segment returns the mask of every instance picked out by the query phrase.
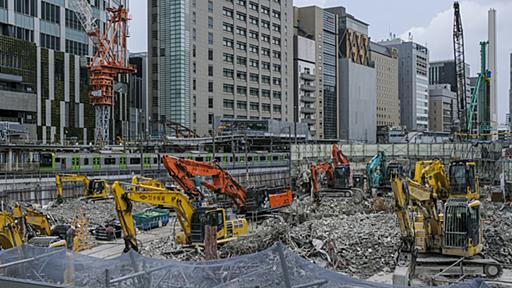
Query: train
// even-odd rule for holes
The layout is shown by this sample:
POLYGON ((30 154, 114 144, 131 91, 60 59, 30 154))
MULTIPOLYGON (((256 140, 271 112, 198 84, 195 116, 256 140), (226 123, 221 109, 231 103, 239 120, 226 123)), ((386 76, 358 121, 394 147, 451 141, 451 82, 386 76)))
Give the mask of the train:
MULTIPOLYGON (((42 152, 39 156, 39 170, 46 172, 69 172, 78 173, 108 171, 132 171, 140 169, 142 167, 149 170, 162 168, 161 159, 162 154, 154 153, 90 153, 42 152)), ((171 153, 171 155, 180 158, 208 162, 215 161, 221 168, 230 170, 248 168, 252 169, 256 168, 279 167, 289 167, 289 153, 278 152, 270 153, 267 150, 247 153, 217 153, 214 158, 213 153, 203 152, 171 153)))

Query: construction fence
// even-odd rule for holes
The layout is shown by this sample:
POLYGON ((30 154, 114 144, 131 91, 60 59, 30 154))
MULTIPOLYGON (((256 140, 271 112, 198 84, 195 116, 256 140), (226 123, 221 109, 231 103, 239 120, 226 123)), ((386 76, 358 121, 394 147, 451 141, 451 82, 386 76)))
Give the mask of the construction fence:
MULTIPOLYGON (((102 260, 92 257, 73 253, 63 248, 40 248, 26 245, 8 250, 0 251, 0 287, 92 287, 96 288, 139 287, 235 287, 239 288, 252 287, 283 287, 287 288, 312 287, 340 287, 391 288, 391 285, 379 284, 352 278, 344 274, 329 271, 299 256, 281 244, 277 244, 267 250, 253 254, 225 259, 200 262, 185 262, 148 258, 131 251, 114 259, 102 260)), ((489 286, 483 281, 478 279, 449 286, 455 288, 485 288, 489 286)))

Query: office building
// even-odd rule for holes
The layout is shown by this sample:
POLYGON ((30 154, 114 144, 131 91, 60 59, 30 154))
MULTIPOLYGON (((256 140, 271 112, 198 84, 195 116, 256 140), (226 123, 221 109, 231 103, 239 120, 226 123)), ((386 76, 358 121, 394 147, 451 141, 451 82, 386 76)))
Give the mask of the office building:
POLYGON ((307 124, 310 133, 313 137, 317 137, 317 132, 324 127, 320 125, 323 119, 320 118, 323 108, 320 104, 318 84, 316 81, 318 71, 316 63, 316 41, 302 36, 296 35, 294 39, 294 104, 295 109, 294 121, 298 123, 303 123, 307 124))
MULTIPOLYGON (((310 115, 316 119, 302 121, 314 123, 315 129, 315 138, 322 139, 337 139, 339 131, 338 122, 339 85, 337 76, 339 56, 338 45, 339 35, 337 15, 316 6, 295 8, 294 19, 295 34, 311 40, 315 42, 315 65, 317 69, 315 75, 315 79, 311 81, 316 85, 314 90, 310 87, 303 86, 316 94, 314 103, 311 98, 306 100, 310 103, 308 108, 314 107, 314 113, 310 115)), ((302 111, 313 111, 313 109, 306 109, 302 111)), ((296 97, 298 97, 299 89, 298 91, 296 97)))
POLYGON ((498 107, 497 101, 498 81, 497 52, 497 41, 496 18, 496 10, 491 8, 488 12, 488 39, 489 43, 488 48, 488 68, 492 75, 490 79, 489 96, 488 108, 486 108, 490 117, 490 121, 489 125, 485 125, 488 123, 481 123, 485 126, 489 126, 490 130, 496 130, 498 125, 498 117, 497 113, 498 107))
POLYGON ((398 53, 397 49, 383 46, 373 42, 370 42, 370 57, 375 66, 377 78, 377 84, 376 88, 377 92, 376 101, 376 115, 377 127, 394 126, 400 126, 400 108, 398 70, 398 53))
POLYGON ((399 81, 400 111, 401 123, 409 130, 425 131, 428 130, 428 90, 429 80, 428 76, 429 62, 429 52, 427 48, 412 41, 404 41, 400 39, 394 39, 378 43, 384 46, 398 49, 399 67, 399 81))
POLYGON ((157 133, 162 133, 161 122, 172 121, 195 130, 201 136, 211 134, 214 117, 241 119, 269 119, 293 122, 293 7, 290 0, 255 0, 215 1, 184 0, 172 1, 156 0, 148 2, 149 24, 149 59, 151 70, 151 93, 152 101, 151 122, 155 124, 157 133))
MULTIPOLYGON (((16 0, 2 0, 0 4, 0 100, 3 104, 0 110, 0 122, 11 123, 3 126, 21 127, 13 130, 25 130, 28 139, 45 143, 88 143, 94 140, 94 110, 89 103, 89 87, 85 56, 93 54, 93 45, 83 30, 81 24, 74 12, 68 5, 68 1, 16 0)), ((102 22, 106 20, 105 1, 96 0, 91 4, 94 15, 102 22)), ((118 5, 120 1, 112 1, 112 5, 118 5)))
POLYGON ((128 124, 126 138, 133 140, 147 139, 149 136, 149 112, 148 108, 151 105, 149 97, 148 66, 147 52, 135 53, 130 54, 129 63, 135 66, 138 72, 129 76, 128 87, 128 97, 127 106, 125 110, 127 114, 128 124))
POLYGON ((338 68, 338 84, 340 92, 340 97, 338 103, 338 116, 339 138, 353 142, 370 143, 376 143, 377 131, 376 107, 377 103, 377 78, 374 64, 370 59, 368 29, 369 25, 347 13, 344 7, 333 7, 326 10, 336 15, 338 20, 338 34, 342 36, 340 41, 339 52, 340 56, 338 68))
POLYGON ((429 85, 429 127, 430 131, 439 132, 451 132, 453 128, 453 120, 455 116, 454 107, 457 104, 456 99, 456 92, 453 92, 450 84, 439 84, 435 85, 429 85))

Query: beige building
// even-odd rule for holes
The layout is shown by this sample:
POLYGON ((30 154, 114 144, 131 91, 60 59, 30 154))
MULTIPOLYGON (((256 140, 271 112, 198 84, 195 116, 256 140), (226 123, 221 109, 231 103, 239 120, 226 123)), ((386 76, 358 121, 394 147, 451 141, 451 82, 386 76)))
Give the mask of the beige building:
POLYGON ((456 104, 456 93, 451 91, 451 86, 448 84, 440 84, 436 85, 429 85, 429 127, 431 131, 440 132, 451 132, 453 115, 453 109, 456 104))
POLYGON ((370 59, 374 62, 377 76, 377 107, 376 111, 377 117, 377 126, 400 126, 400 110, 399 87, 399 72, 398 51, 394 48, 383 46, 373 42, 370 42, 370 59))

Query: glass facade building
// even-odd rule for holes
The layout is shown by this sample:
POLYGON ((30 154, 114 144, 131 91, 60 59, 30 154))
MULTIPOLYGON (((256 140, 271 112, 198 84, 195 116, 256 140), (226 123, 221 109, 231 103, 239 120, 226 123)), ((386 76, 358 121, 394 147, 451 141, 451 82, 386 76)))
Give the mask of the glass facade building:
POLYGON ((336 139, 338 135, 337 134, 337 93, 336 88, 337 76, 336 78, 337 66, 336 48, 337 24, 336 17, 334 14, 324 11, 323 16, 324 37, 323 46, 323 71, 324 115, 324 139, 336 139))

